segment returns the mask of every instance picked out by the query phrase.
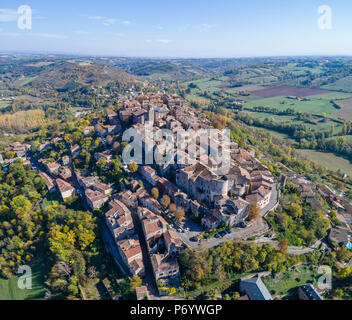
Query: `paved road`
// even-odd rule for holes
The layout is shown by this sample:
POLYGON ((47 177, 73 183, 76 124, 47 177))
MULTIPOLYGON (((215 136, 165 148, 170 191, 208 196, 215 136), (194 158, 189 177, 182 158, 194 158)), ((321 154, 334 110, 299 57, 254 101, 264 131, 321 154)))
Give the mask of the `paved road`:
POLYGON ((352 257, 350 261, 346 263, 342 263, 338 262, 337 263, 340 268, 344 268, 348 266, 350 266, 352 269, 352 257))
POLYGON ((322 241, 318 240, 313 246, 306 248, 296 248, 292 247, 288 249, 288 253, 293 255, 297 255, 306 254, 312 252, 317 249, 322 242, 322 241))
MULTIPOLYGON (((289 254, 293 255, 297 255, 306 254, 312 252, 317 249, 322 242, 323 241, 319 240, 313 246, 305 248, 289 247, 288 252, 289 254)), ((279 241, 278 241, 274 239, 264 238, 259 239, 255 240, 256 243, 270 243, 276 248, 278 248, 279 241)))

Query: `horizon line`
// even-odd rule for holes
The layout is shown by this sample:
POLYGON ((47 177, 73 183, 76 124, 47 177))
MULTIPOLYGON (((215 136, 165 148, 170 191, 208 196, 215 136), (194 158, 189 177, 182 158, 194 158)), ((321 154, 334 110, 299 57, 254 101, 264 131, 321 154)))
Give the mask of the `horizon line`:
POLYGON ((220 60, 231 59, 253 59, 276 58, 317 58, 331 57, 340 58, 352 58, 352 54, 306 54, 296 55, 298 54, 290 55, 262 55, 254 56, 256 55, 240 56, 213 56, 207 57, 203 56, 184 56, 186 57, 178 56, 144 56, 122 55, 113 55, 109 54, 105 55, 101 54, 77 53, 63 52, 57 52, 53 51, 51 52, 37 51, 15 50, 1 50, 0 53, 2 55, 6 55, 10 54, 15 55, 46 55, 78 57, 97 58, 119 58, 142 59, 158 59, 165 60, 170 59, 174 60, 179 59, 179 60, 204 59, 216 59, 220 60))

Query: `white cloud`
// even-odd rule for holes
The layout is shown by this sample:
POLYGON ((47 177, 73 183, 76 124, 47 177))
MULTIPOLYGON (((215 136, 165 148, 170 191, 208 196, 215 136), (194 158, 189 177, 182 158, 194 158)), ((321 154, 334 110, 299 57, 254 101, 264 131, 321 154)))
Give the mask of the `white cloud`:
POLYGON ((123 23, 122 24, 126 25, 130 25, 132 23, 130 21, 126 20, 121 22, 123 23))
POLYGON ((202 28, 203 30, 207 30, 211 29, 215 27, 215 25, 208 24, 204 23, 206 24, 202 24, 202 28))
POLYGON ((80 35, 88 35, 89 33, 89 32, 81 30, 75 30, 74 33, 80 35))
POLYGON ((168 44, 172 42, 172 40, 164 39, 150 40, 152 39, 147 39, 143 41, 146 43, 151 43, 155 42, 164 44, 168 44))
POLYGON ((22 33, 6 32, 2 30, 4 29, 0 29, 0 36, 7 37, 23 37, 28 36, 40 38, 53 39, 66 39, 67 37, 63 35, 54 34, 46 33, 22 33))
MULTIPOLYGON (((35 20, 46 20, 49 18, 44 16, 39 16, 33 15, 32 19, 35 20)), ((34 12, 33 13, 34 15, 34 12)))
POLYGON ((18 17, 18 14, 16 10, 1 8, 0 9, 0 22, 8 22, 17 21, 18 17))
POLYGON ((157 42, 165 44, 168 44, 172 42, 172 40, 164 39, 161 39, 157 40, 157 42))
POLYGON ((188 28, 189 30, 190 25, 183 25, 185 26, 181 26, 177 28, 178 32, 183 32, 187 30, 188 28))
POLYGON ((33 37, 43 38, 52 39, 66 39, 67 37, 63 35, 54 34, 44 33, 29 33, 28 35, 32 36, 33 37))
POLYGON ((100 21, 104 26, 109 26, 116 23, 116 19, 114 18, 110 18, 102 16, 91 16, 93 17, 89 17, 89 19, 94 20, 100 21))
POLYGON ((161 30, 165 29, 164 28, 162 25, 158 24, 157 26, 156 24, 156 29, 161 30))

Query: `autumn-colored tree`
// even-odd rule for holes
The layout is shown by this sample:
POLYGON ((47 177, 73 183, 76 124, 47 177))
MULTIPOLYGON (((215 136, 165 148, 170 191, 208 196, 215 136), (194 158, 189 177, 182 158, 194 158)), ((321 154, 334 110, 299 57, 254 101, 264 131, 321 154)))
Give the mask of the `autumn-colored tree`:
POLYGON ((128 169, 133 173, 134 173, 138 171, 138 166, 135 162, 131 162, 128 166, 128 169))
POLYGON ((65 134, 64 139, 65 140, 67 144, 72 145, 72 139, 71 134, 67 134, 69 133, 65 134))
POLYGON ((349 265, 344 268, 339 268, 337 274, 337 278, 342 279, 347 277, 351 274, 351 270, 352 271, 350 266, 349 265))
POLYGON ((339 261, 344 262, 351 260, 352 254, 347 248, 344 247, 340 247, 336 252, 336 256, 339 261))
POLYGON ((286 254, 288 253, 289 241, 287 239, 283 239, 279 241, 279 246, 278 244, 279 249, 282 254, 286 254))
POLYGON ((107 166, 107 159, 105 157, 101 157, 97 162, 97 164, 100 168, 105 169, 107 166))
POLYGON ((336 289, 332 291, 332 293, 333 297, 342 298, 344 293, 342 289, 336 289))
POLYGON ((169 207, 169 209, 171 213, 175 213, 177 208, 175 204, 172 203, 169 207))
POLYGON ((303 211, 302 212, 302 207, 298 204, 294 203, 292 204, 291 204, 289 208, 289 212, 292 217, 297 218, 302 217, 303 211))
POLYGON ((337 182, 337 188, 341 191, 345 190, 345 186, 342 182, 338 181, 340 182, 337 182))
POLYGON ((261 211, 259 206, 257 202, 253 202, 250 207, 249 212, 248 218, 250 221, 257 220, 261 217, 261 211))
POLYGON ((112 145, 114 141, 113 137, 109 135, 106 137, 106 140, 107 144, 112 145))
POLYGON ((167 209, 169 206, 171 202, 170 197, 166 195, 164 195, 161 200, 161 202, 160 200, 161 204, 164 208, 165 209, 167 209))
POLYGON ((130 279, 130 291, 133 292, 137 289, 136 288, 141 286, 142 285, 142 281, 141 279, 138 275, 134 274, 130 279))
POLYGON ((235 292, 232 297, 233 300, 238 300, 240 297, 240 293, 239 292, 235 292))
POLYGON ((151 196, 152 194, 153 198, 157 200, 159 197, 159 191, 155 186, 151 191, 151 196))
POLYGON ((5 154, 5 158, 8 159, 13 159, 15 157, 15 153, 12 151, 6 151, 5 154))
POLYGON ((183 208, 181 207, 177 207, 176 212, 174 214, 176 218, 178 221, 182 221, 182 220, 185 216, 185 212, 183 208))
POLYGON ((120 150, 120 143, 116 141, 113 143, 112 150, 113 148, 113 152, 118 153, 120 150))

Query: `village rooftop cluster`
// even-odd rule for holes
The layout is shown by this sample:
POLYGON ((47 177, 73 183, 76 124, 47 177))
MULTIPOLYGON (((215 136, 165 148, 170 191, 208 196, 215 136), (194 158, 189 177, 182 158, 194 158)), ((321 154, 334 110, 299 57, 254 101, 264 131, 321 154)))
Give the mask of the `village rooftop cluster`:
MULTIPOLYGON (((285 185, 288 178, 295 182, 301 189, 302 194, 312 206, 319 207, 320 203, 313 198, 317 192, 324 197, 332 207, 336 207, 342 214, 352 207, 327 186, 317 186, 287 168, 285 173, 279 182, 270 171, 257 157, 253 149, 245 150, 232 141, 224 144, 221 130, 214 131, 208 120, 197 115, 180 96, 160 93, 130 93, 119 97, 120 108, 105 110, 105 119, 94 118, 82 131, 85 136, 99 136, 105 144, 105 150, 94 154, 95 161, 104 158, 109 166, 113 158, 111 149, 105 141, 108 134, 122 134, 123 130, 132 128, 141 135, 143 152, 152 148, 162 149, 169 143, 160 136, 158 140, 154 140, 152 147, 145 134, 146 123, 152 124, 152 130, 168 129, 176 135, 179 130, 213 130, 211 136, 212 144, 221 149, 227 149, 230 155, 228 172, 220 174, 217 169, 218 163, 197 144, 191 151, 186 145, 183 152, 173 152, 173 158, 161 164, 139 165, 134 173, 130 169, 130 163, 126 163, 123 168, 131 182, 127 184, 118 180, 119 190, 115 189, 113 185, 102 182, 99 176, 92 175, 90 170, 80 171, 74 169, 73 162, 81 157, 81 145, 71 145, 65 138, 63 132, 51 140, 41 144, 38 151, 40 156, 48 147, 54 147, 59 143, 65 144, 69 153, 56 162, 44 157, 32 158, 30 154, 31 145, 13 143, 5 151, 14 153, 13 161, 19 157, 40 171, 40 175, 45 181, 50 192, 58 191, 63 201, 76 196, 80 196, 87 210, 93 211, 105 208, 105 227, 104 240, 115 261, 126 274, 147 277, 146 263, 151 264, 154 280, 162 285, 161 291, 173 288, 180 290, 180 271, 177 258, 179 253, 186 248, 198 245, 190 240, 190 230, 186 227, 188 214, 181 214, 177 219, 172 211, 161 204, 160 198, 165 195, 182 213, 199 214, 203 230, 215 230, 223 225, 227 227, 226 231, 236 237, 236 233, 247 228, 249 237, 253 225, 247 220, 251 206, 259 206, 262 218, 278 204, 278 184, 285 185), (155 198, 152 194, 153 187, 157 189, 161 196, 155 198), (188 160, 180 164, 175 157, 183 157, 188 160), (103 121, 103 132, 96 126, 103 121), (192 157, 187 157, 189 152, 196 152, 192 157)), ((255 299, 255 294, 251 294, 252 287, 261 291, 261 298, 271 300, 259 277, 243 282, 243 292, 251 299, 255 299)), ((349 243, 350 231, 347 224, 343 227, 333 229, 330 234, 331 242, 349 243)), ((148 288, 137 288, 137 296, 148 295, 148 288)), ((213 246, 221 244, 220 238, 213 246)), ((1 162, 9 161, 1 158, 1 162)))

